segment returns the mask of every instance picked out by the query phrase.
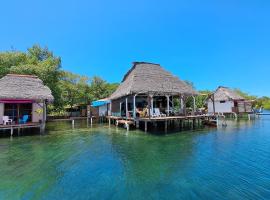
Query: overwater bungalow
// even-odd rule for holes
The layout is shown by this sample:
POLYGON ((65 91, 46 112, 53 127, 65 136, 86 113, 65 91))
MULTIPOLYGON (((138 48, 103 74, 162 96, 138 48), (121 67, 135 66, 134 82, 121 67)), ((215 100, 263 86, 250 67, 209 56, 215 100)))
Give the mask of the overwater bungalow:
POLYGON ((45 128, 46 114, 46 104, 53 101, 54 99, 49 88, 43 84, 42 80, 41 80, 36 76, 26 75, 9 74, 0 79, 0 129, 11 129, 31 127, 39 127, 43 130, 45 128))
POLYGON ((121 83, 115 92, 108 98, 111 100, 108 111, 109 119, 118 119, 117 123, 126 123, 128 119, 132 123, 136 123, 137 128, 141 121, 145 122, 145 130, 147 130, 147 122, 160 121, 165 121, 165 129, 168 120, 187 119, 188 115, 195 117, 196 106, 195 105, 195 96, 199 94, 188 84, 164 69, 163 67, 158 64, 143 62, 134 62, 132 67, 125 75, 121 83), (187 113, 186 105, 188 98, 193 98, 193 109, 191 113, 187 113), (173 104, 177 101, 180 106, 176 106, 173 104), (127 119, 125 120, 119 120, 121 119, 127 119))
POLYGON ((216 90, 211 96, 208 101, 208 113, 216 113, 229 114, 233 113, 238 114, 248 113, 252 113, 252 101, 247 100, 243 97, 231 89, 227 87, 219 86, 216 90))

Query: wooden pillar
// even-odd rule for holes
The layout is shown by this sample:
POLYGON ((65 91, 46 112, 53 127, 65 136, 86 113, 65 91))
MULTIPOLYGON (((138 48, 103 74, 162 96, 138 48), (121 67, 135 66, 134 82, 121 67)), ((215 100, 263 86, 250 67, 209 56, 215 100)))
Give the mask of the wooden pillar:
POLYGON ((13 136, 13 127, 11 125, 11 136, 13 136))
POLYGON ((151 112, 154 113, 154 107, 153 102, 154 104, 153 100, 154 102, 153 97, 153 95, 150 96, 151 100, 151 112))
POLYGON ((145 121, 145 132, 147 132, 147 121, 145 121))
POLYGON ((43 104, 43 117, 41 127, 41 133, 44 133, 45 129, 46 117, 46 102, 44 99, 43 104))
POLYGON ((112 114, 112 101, 110 101, 109 106, 109 111, 108 115, 111 116, 112 114))
POLYGON ((125 102, 126 113, 126 117, 127 119, 129 114, 128 109, 128 98, 127 96, 125 102))
POLYGON ((75 121, 76 120, 72 119, 72 129, 74 129, 75 125, 75 121))
POLYGON ((183 95, 182 97, 181 95, 180 100, 181 107, 180 107, 182 110, 183 112, 184 106, 183 95))
POLYGON ((122 106, 122 102, 120 102, 120 109, 119 110, 120 114, 120 118, 122 115, 122 108, 121 110, 122 106))
POLYGON ((135 120, 136 116, 136 93, 133 97, 133 117, 135 120))
POLYGON ((149 94, 148 95, 147 99, 148 105, 147 103, 148 115, 149 119, 151 119, 150 108, 151 110, 151 98, 149 94))
POLYGON ((167 101, 167 116, 169 116, 169 108, 170 110, 169 101, 169 95, 166 95, 167 101))
POLYGON ((136 123, 136 128, 139 129, 139 120, 137 120, 136 123))
POLYGON ((168 123, 166 119, 165 121, 165 133, 167 133, 168 127, 168 123))

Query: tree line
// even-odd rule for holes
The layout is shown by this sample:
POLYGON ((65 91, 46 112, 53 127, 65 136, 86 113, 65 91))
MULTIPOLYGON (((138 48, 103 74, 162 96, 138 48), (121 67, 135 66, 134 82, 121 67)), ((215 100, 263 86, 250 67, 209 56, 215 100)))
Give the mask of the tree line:
MULTIPOLYGON (((34 45, 25 52, 13 51, 0 52, 0 79, 8 73, 23 74, 29 74, 38 76, 51 90, 55 100, 49 111, 59 113, 63 111, 66 107, 72 108, 76 105, 83 104, 89 104, 95 100, 105 98, 111 95, 116 89, 119 83, 109 83, 99 77, 95 76, 93 77, 83 76, 66 71, 62 69, 61 58, 53 54, 47 47, 43 48, 38 45, 34 45)), ((235 91, 247 99, 254 100, 254 107, 260 107, 262 106, 266 109, 270 109, 270 97, 261 97, 253 96, 243 92, 236 88, 235 91)), ((205 106, 205 101, 207 97, 211 92, 206 90, 204 91, 199 91, 200 94, 205 94, 196 97, 197 108, 201 108, 205 106)), ((189 100, 188 104, 192 105, 192 100, 189 100)), ((186 82, 192 86, 194 83, 186 82)))

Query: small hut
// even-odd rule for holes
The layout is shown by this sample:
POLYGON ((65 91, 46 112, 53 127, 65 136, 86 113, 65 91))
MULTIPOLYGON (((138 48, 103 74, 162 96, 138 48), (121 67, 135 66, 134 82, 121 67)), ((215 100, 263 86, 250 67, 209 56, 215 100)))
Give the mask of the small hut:
POLYGON ((42 80, 41 80, 36 76, 26 75, 9 74, 0 79, 0 124, 4 123, 3 122, 3 116, 8 117, 12 124, 18 124, 22 120, 24 120, 23 123, 44 123, 46 120, 46 103, 54 101, 54 99, 49 88, 43 84, 42 80))
MULTIPOLYGON (((180 104, 181 105, 177 111, 180 114, 186 114, 185 104, 188 97, 193 97, 198 94, 192 87, 185 82, 181 80, 177 77, 173 75, 158 64, 143 62, 134 62, 132 68, 127 72, 118 88, 110 97, 111 103, 110 102, 109 112, 112 116, 136 118, 138 117, 137 110, 148 109, 148 116, 150 117, 155 114, 154 111, 158 108, 161 113, 168 115, 175 112, 174 104, 173 102, 176 97, 180 104)), ((194 110, 195 108, 195 97, 194 99, 194 110)))
POLYGON ((104 98, 104 99, 97 100, 92 102, 91 105, 91 112, 93 116, 98 117, 103 117, 108 116, 109 105, 111 102, 108 98, 104 98))
POLYGON ((227 87, 220 86, 217 89, 211 96, 208 101, 208 113, 234 113, 238 114, 243 113, 251 113, 252 111, 252 102, 247 100, 243 97, 231 89, 227 87))

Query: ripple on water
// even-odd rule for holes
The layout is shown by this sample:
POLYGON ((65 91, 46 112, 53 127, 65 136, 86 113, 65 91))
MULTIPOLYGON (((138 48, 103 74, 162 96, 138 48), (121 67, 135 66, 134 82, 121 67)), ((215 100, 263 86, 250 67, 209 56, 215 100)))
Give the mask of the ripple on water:
POLYGON ((237 122, 229 122, 229 127, 217 129, 207 129, 196 131, 170 134, 163 136, 152 135, 137 131, 127 131, 113 127, 109 128, 102 125, 87 128, 86 123, 82 121, 76 125, 75 129, 71 129, 70 123, 48 123, 48 134, 43 136, 36 136, 14 137, 12 141, 8 138, 0 138, 0 199, 119 199, 177 199, 268 199, 270 195, 270 139, 269 135, 270 125, 270 118, 264 117, 254 122, 243 121, 237 122))

